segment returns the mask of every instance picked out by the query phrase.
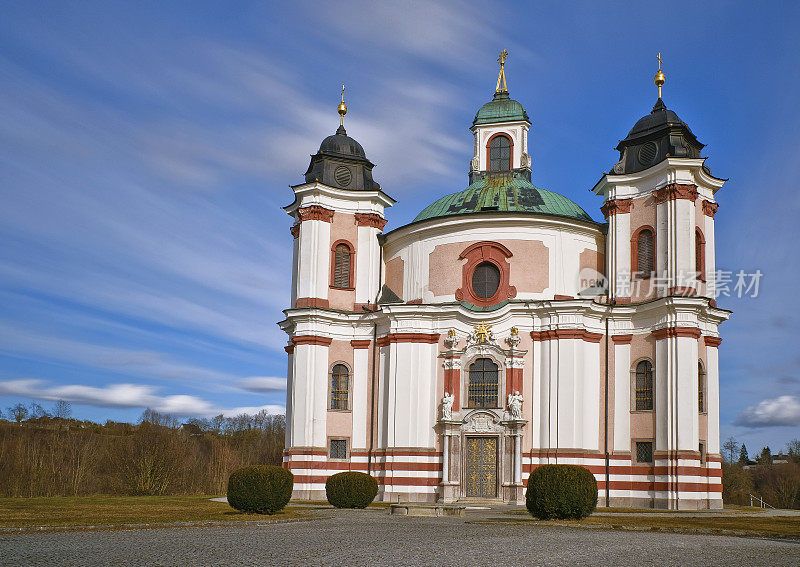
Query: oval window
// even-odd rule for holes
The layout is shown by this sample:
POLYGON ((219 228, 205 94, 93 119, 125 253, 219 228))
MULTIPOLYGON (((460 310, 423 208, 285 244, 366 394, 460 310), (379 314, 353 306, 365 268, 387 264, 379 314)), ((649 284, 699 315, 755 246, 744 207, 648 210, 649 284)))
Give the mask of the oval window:
POLYGON ((477 266, 474 270, 472 278, 472 288, 476 296, 482 299, 487 299, 493 297, 499 288, 501 275, 499 269, 493 264, 489 262, 483 262, 477 266))

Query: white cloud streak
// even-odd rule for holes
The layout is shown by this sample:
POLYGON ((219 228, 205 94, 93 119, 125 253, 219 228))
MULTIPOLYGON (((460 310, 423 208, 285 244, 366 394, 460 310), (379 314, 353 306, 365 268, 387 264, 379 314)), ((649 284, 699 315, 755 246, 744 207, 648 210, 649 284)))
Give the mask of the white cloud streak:
POLYGON ((800 398, 793 395, 783 395, 776 398, 766 399, 755 405, 747 408, 738 416, 733 424, 753 428, 762 427, 795 426, 800 425, 800 398))
POLYGON ((241 379, 237 383, 239 387, 245 390, 253 392, 261 392, 286 391, 286 378, 259 376, 254 376, 241 379))
POLYGON ((219 407, 199 397, 190 395, 170 395, 162 396, 157 394, 158 389, 150 385, 122 383, 98 387, 82 385, 61 385, 51 386, 41 380, 27 379, 0 382, 0 395, 20 396, 49 401, 64 400, 75 403, 101 407, 136 408, 151 408, 160 412, 180 416, 210 417, 221 414, 231 417, 245 413, 250 414, 265 410, 272 414, 285 414, 285 407, 278 405, 270 405, 228 408, 219 407))

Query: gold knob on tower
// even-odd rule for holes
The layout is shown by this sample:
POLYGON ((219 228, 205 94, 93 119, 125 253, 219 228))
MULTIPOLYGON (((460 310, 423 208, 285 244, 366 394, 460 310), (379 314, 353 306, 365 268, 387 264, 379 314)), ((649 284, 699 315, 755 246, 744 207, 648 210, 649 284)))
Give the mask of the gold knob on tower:
POLYGON ((657 57, 659 64, 659 68, 657 72, 654 77, 654 82, 658 89, 658 98, 661 98, 662 94, 662 87, 665 82, 665 76, 661 69, 662 62, 661 53, 659 52, 657 57))
POLYGON ((340 115, 340 123, 343 127, 343 119, 347 112, 347 107, 345 103, 343 98, 345 89, 345 85, 343 83, 342 88, 341 102, 338 106, 338 112, 340 115))

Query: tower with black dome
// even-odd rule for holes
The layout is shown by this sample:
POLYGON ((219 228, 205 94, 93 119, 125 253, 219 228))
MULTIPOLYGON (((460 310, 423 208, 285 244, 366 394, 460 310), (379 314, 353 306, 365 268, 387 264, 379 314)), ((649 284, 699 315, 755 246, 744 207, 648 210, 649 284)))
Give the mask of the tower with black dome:
MULTIPOLYGON (((292 217, 293 255, 291 303, 286 313, 294 313, 298 322, 287 329, 293 337, 288 347, 286 447, 326 447, 331 430, 326 416, 331 404, 325 399, 329 386, 328 366, 330 339, 307 339, 307 333, 319 327, 319 313, 332 312, 363 313, 363 308, 374 304, 378 295, 381 273, 379 236, 386 223, 384 210, 395 202, 383 192, 372 176, 373 166, 360 143, 348 135, 344 126, 344 117, 347 111, 343 88, 339 106, 340 124, 335 133, 323 140, 316 154, 312 155, 303 183, 292 187, 295 200, 283 209, 292 217)), ((351 449, 366 450, 366 430, 355 427, 348 435, 351 449)), ((347 367, 366 373, 366 350, 359 350, 355 356, 351 347, 347 367)), ((364 393, 358 400, 357 410, 366 402, 364 393)), ((345 409, 352 409, 353 397, 347 403, 345 409)))
MULTIPOLYGON (((617 408, 627 403, 628 380, 621 371, 629 367, 638 380, 654 379, 653 392, 641 415, 655 415, 652 429, 640 429, 639 435, 652 437, 653 464, 666 472, 658 478, 664 488, 655 495, 656 507, 696 508, 695 493, 680 489, 681 484, 691 482, 691 469, 707 474, 702 467, 719 455, 719 378, 718 347, 721 340, 716 334, 718 317, 731 314, 716 307, 714 218, 718 208, 715 195, 726 181, 713 176, 700 152, 704 148, 688 125, 662 99, 662 87, 665 81, 659 52, 659 68, 654 79, 659 95, 651 112, 638 120, 625 138, 618 143, 619 160, 592 189, 605 200, 601 211, 607 217, 606 262, 610 299, 614 304, 642 311, 642 305, 658 306, 659 317, 651 322, 652 352, 618 343, 614 347, 615 364, 620 366, 616 387, 622 393, 617 408)), ((631 423, 620 423, 612 445, 616 451, 636 447, 631 423)), ((716 498, 708 506, 717 507, 722 502, 716 498)))

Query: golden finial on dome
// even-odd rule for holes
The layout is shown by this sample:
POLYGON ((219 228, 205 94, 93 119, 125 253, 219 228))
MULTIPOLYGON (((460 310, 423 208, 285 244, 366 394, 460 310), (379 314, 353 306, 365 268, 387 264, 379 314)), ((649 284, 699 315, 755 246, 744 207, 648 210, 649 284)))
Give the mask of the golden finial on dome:
POLYGON ((662 61, 661 52, 658 52, 657 59, 659 63, 659 68, 654 78, 654 82, 658 89, 658 98, 660 99, 662 96, 662 86, 665 82, 665 76, 661 69, 662 61))
POLYGON ((508 92, 504 68, 504 65, 508 55, 508 53, 505 49, 501 51, 497 61, 500 63, 500 70, 497 82, 496 93, 508 92))
POLYGON ((338 107, 338 112, 340 115, 340 125, 343 126, 344 117, 347 112, 347 107, 344 101, 344 96, 345 86, 343 83, 342 88, 341 97, 341 101, 338 107))

